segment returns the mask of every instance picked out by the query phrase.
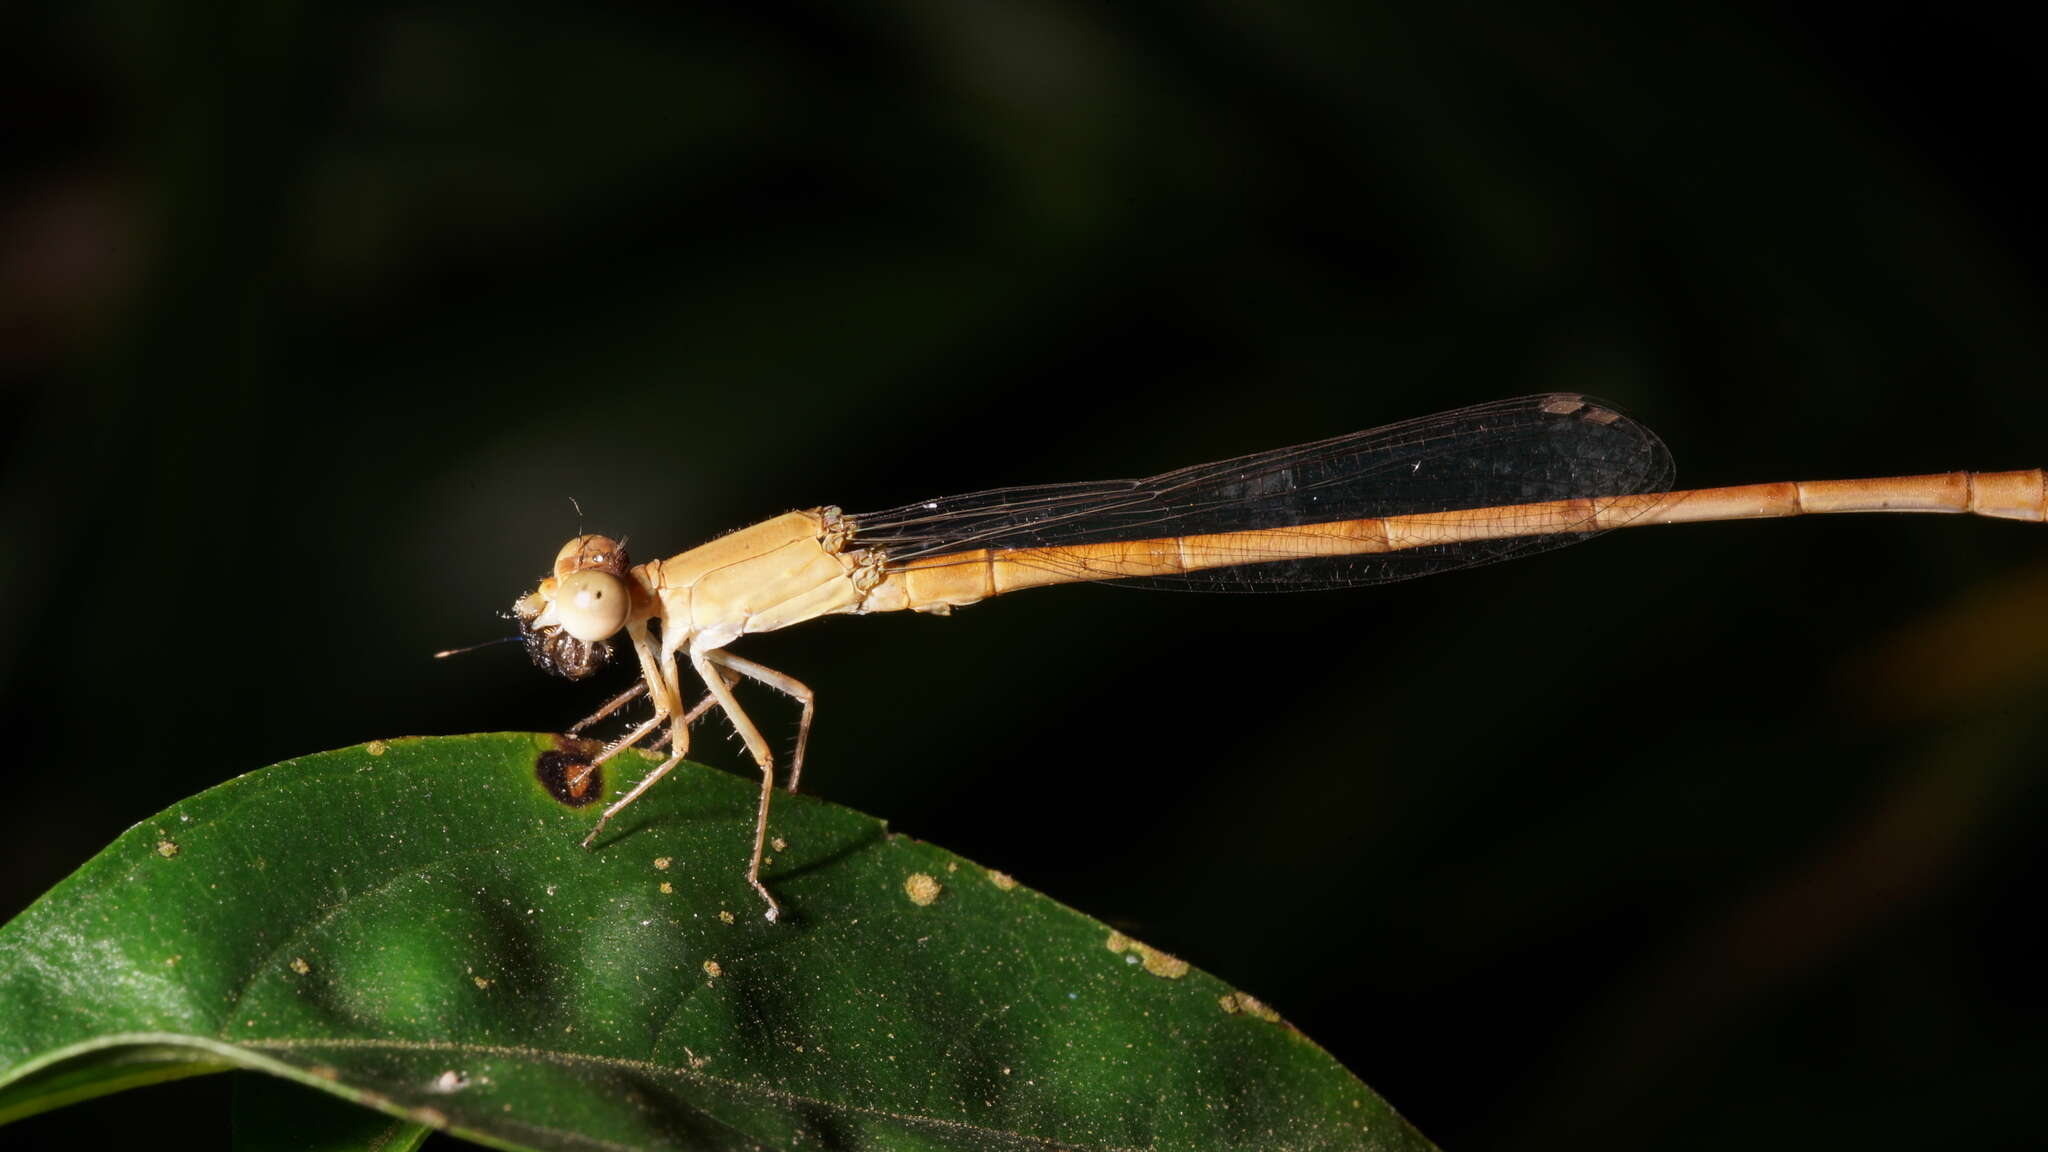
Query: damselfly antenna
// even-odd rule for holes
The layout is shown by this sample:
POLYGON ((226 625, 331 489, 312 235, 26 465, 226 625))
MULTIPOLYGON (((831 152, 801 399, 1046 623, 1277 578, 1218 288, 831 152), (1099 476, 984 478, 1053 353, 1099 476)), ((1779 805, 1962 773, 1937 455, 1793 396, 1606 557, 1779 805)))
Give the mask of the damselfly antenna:
POLYGON ((434 659, 440 659, 475 651, 482 648, 499 644, 517 642, 522 638, 517 635, 497 638, 466 646, 438 651, 432 654, 434 659))

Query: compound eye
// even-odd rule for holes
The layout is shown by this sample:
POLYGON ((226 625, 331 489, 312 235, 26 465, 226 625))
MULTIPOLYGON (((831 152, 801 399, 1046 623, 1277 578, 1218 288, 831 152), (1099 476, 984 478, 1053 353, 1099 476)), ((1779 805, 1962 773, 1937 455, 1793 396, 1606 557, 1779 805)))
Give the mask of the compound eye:
POLYGON ((563 630, 576 639, 589 643, 599 642, 615 634, 625 623, 630 607, 630 595, 623 581, 610 573, 588 569, 567 574, 558 580, 553 606, 563 630))
POLYGON ((553 565, 554 574, 559 577, 578 570, 593 568, 619 575, 625 571, 626 559, 622 546, 611 538, 593 534, 585 534, 572 539, 558 552, 553 565))

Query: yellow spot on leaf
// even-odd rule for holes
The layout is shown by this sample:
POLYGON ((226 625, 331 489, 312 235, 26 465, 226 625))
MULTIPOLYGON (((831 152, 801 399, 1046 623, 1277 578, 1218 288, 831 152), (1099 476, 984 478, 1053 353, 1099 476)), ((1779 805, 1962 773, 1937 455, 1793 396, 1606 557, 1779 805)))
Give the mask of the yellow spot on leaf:
POLYGON ((1185 961, 1171 955, 1146 946, 1142 952, 1144 968, 1151 974, 1168 979, 1180 979, 1188 973, 1190 966, 1185 961))
POLYGON ((722 966, 714 960, 705 960, 702 966, 704 972, 709 979, 715 980, 722 975, 722 966))
POLYGON ((299 975, 307 975, 310 971, 310 966, 303 957, 296 957, 291 961, 290 966, 293 972, 299 975))
POLYGON ((674 890, 672 883, 664 880, 659 887, 660 892, 664 894, 672 894, 674 890))
POLYGON ((989 870, 987 874, 991 883, 1001 890, 1006 891, 1014 890, 1017 886, 1015 879, 1006 873, 999 871, 989 870))
POLYGON ((724 923, 729 925, 735 923, 735 918, 732 912, 728 910, 721 910, 718 915, 720 920, 724 923))
POLYGON ((365 745, 365 749, 371 756, 382 756, 387 750, 388 746, 383 740, 374 740, 365 745))
POLYGON ((175 842, 168 839, 161 839, 156 846, 156 850, 159 855, 167 859, 174 857, 180 852, 180 846, 175 842))
POLYGON ((1279 1014, 1254 997, 1242 992, 1233 992, 1219 998, 1219 1003, 1226 1013, 1250 1015, 1270 1023, 1277 1023, 1281 1020, 1279 1014))
POLYGON ((919 906, 928 906, 935 902, 944 888, 934 877, 921 872, 912 874, 904 881, 904 889, 911 902, 919 906))
POLYGON ((1136 957, 1148 973, 1167 979, 1181 979, 1191 968, 1185 961, 1129 937, 1112 929, 1105 943, 1111 952, 1121 954, 1128 953, 1136 957))
POLYGON ((656 858, 653 863, 656 870, 665 870, 670 867, 671 862, 671 858, 665 856, 656 858))

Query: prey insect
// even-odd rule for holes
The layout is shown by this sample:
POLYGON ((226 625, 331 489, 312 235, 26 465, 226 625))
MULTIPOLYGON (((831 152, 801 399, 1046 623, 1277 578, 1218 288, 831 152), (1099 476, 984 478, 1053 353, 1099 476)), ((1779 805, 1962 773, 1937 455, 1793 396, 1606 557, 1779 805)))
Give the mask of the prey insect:
POLYGON ((1581 396, 1554 393, 1484 404, 1350 435, 1135 480, 1009 488, 925 501, 877 513, 847 515, 834 506, 789 512, 666 559, 632 565, 622 545, 604 535, 578 535, 559 551, 550 576, 514 604, 521 634, 539 667, 572 680, 588 677, 608 660, 622 631, 638 662, 641 682, 575 728, 598 721, 645 692, 654 713, 596 759, 598 764, 666 727, 669 756, 605 810, 583 844, 590 847, 608 822, 672 770, 688 751, 690 723, 715 706, 731 721, 761 773, 761 788, 747 878, 774 921, 781 909, 760 875, 775 780, 775 757, 732 691, 744 679, 793 697, 802 708, 786 787, 798 788, 816 695, 795 678, 730 652, 735 641, 828 615, 912 611, 941 614, 1010 591, 1063 583, 1110 581, 1164 589, 1270 592, 1377 584, 1469 567, 1557 548, 1619 527, 1844 512, 1948 512, 2039 522, 2048 517, 2048 482, 2041 469, 1754 485, 1671 492, 1671 458, 1655 434, 1610 406, 1581 396), (702 702, 684 709, 686 678, 709 689, 702 702))

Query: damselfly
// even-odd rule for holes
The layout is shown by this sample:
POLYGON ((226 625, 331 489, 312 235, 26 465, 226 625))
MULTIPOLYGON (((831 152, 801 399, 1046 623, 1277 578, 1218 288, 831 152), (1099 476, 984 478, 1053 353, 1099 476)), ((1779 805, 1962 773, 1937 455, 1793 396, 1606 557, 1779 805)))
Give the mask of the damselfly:
POLYGON ((1553 394, 1484 404, 1333 439, 1132 480, 1009 488, 925 501, 872 514, 847 514, 832 506, 790 512, 665 559, 632 566, 618 541, 582 534, 560 549, 551 574, 514 606, 533 661, 548 672, 579 680, 605 664, 622 629, 640 664, 641 682, 575 728, 582 729, 646 691, 655 714, 598 757, 599 762, 641 741, 670 718, 668 758, 605 810, 584 846, 688 752, 690 723, 715 704, 731 720, 762 774, 748 879, 775 920, 780 908, 759 877, 775 776, 770 746, 731 692, 742 677, 795 697, 802 709, 786 786, 797 789, 815 704, 814 692, 798 680, 729 652, 735 640, 829 615, 907 610, 941 614, 1009 591, 1054 584, 1108 580, 1162 589, 1273 592, 1385 583, 1537 553, 1620 527, 1840 512, 1950 512, 2039 522, 2048 516, 2048 481, 2041 470, 1767 484, 1673 492, 1670 455, 1655 434, 1611 407, 1582 396, 1553 394), (710 693, 686 712, 679 656, 710 693))

